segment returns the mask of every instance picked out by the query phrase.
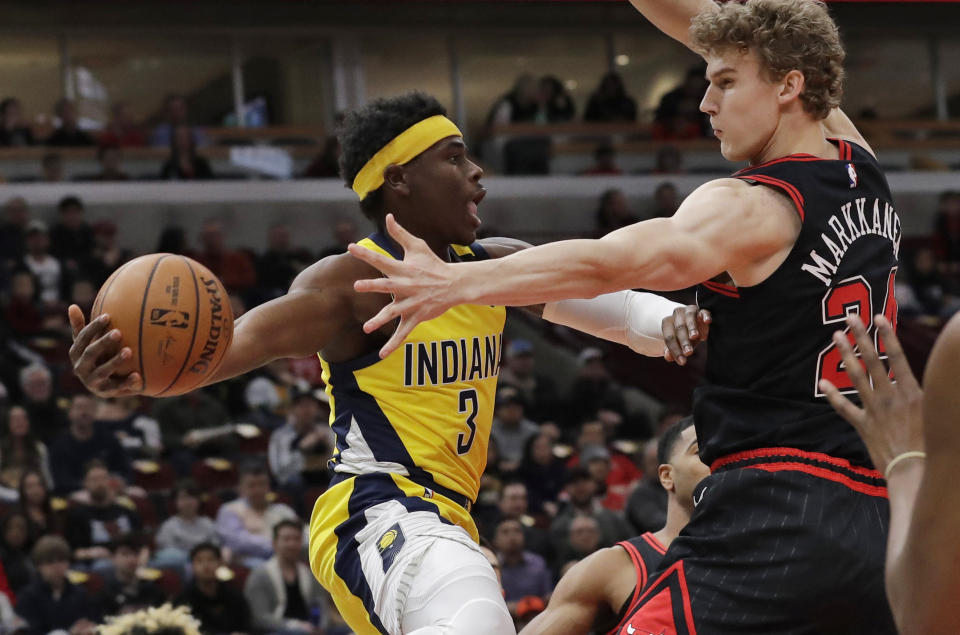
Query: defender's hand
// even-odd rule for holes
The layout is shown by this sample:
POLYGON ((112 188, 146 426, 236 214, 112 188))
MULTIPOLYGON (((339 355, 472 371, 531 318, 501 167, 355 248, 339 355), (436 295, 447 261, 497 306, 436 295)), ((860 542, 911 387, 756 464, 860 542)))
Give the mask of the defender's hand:
POLYGON ((73 340, 69 353, 74 372, 88 390, 100 397, 113 397, 139 394, 142 383, 139 373, 134 372, 124 376, 118 376, 114 374, 132 355, 132 350, 128 347, 121 347, 121 332, 116 329, 109 330, 109 315, 103 314, 87 325, 81 309, 76 305, 71 305, 68 310, 68 316, 72 328, 73 340))
POLYGON ((389 277, 356 281, 353 286, 357 292, 374 292, 392 294, 393 300, 376 315, 365 323, 363 328, 366 333, 372 333, 399 317, 400 321, 393 335, 380 351, 380 357, 384 358, 397 349, 417 325, 440 315, 456 303, 450 300, 451 285, 450 264, 443 261, 432 252, 424 241, 414 236, 401 227, 390 213, 386 217, 386 226, 390 235, 404 250, 403 261, 388 258, 371 250, 352 244, 347 248, 353 256, 375 267, 389 277))
POLYGON ((874 322, 885 347, 891 369, 897 381, 893 382, 859 316, 854 314, 846 319, 860 352, 860 360, 843 332, 836 332, 833 338, 843 357, 846 371, 858 392, 863 406, 859 407, 846 397, 829 381, 821 380, 819 385, 836 411, 854 426, 864 441, 877 470, 883 473, 891 459, 905 452, 924 450, 922 401, 923 392, 909 366, 900 344, 888 320, 881 316, 876 316, 874 322))
POLYGON ((664 318, 662 322, 662 330, 665 346, 664 359, 669 362, 675 361, 679 365, 685 365, 687 357, 692 356, 697 345, 707 340, 712 317, 709 311, 699 309, 695 304, 675 308, 673 315, 664 318))

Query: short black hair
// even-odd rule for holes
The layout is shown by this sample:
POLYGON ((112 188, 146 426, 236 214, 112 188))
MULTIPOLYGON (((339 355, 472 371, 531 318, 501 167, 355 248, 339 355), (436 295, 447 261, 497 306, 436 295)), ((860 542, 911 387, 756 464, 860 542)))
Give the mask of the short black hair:
POLYGON ((303 530, 303 525, 298 521, 287 518, 279 521, 274 525, 272 531, 274 540, 278 540, 281 529, 288 528, 294 529, 302 534, 303 530))
POLYGON ((270 475, 267 465, 261 460, 256 459, 252 459, 240 464, 238 472, 238 475, 241 479, 246 476, 253 476, 270 475))
POLYGON ((171 499, 176 500, 180 493, 185 493, 194 498, 201 499, 202 495, 200 488, 192 479, 187 478, 181 480, 176 484, 171 493, 171 499))
MULTIPOLYGON (((354 111, 348 112, 337 134, 341 147, 340 168, 346 187, 351 188, 357 175, 370 159, 393 139, 418 122, 433 116, 447 114, 446 109, 433 97, 421 92, 415 91, 394 97, 377 99, 354 111)), ((382 229, 384 221, 382 186, 367 195, 359 204, 364 215, 382 229)))
POLYGON ((586 480, 592 481, 593 478, 587 468, 581 465, 579 465, 568 470, 565 481, 565 485, 586 480))
POLYGON ((106 462, 102 461, 104 460, 94 458, 85 463, 83 467, 83 474, 85 478, 89 473, 91 471, 95 469, 103 469, 109 473, 109 468, 106 462))
POLYGON ((220 548, 212 542, 206 541, 197 544, 190 550, 189 555, 190 562, 192 563, 196 556, 205 551, 213 553, 217 559, 221 558, 220 548))
POLYGON ((661 465, 669 463, 675 447, 680 438, 682 432, 686 429, 694 425, 694 420, 692 416, 687 416, 671 425, 663 434, 659 442, 657 450, 657 460, 659 465, 661 465))
POLYGON ((78 207, 81 211, 85 209, 83 202, 79 197, 72 195, 61 198, 58 204, 58 211, 61 213, 70 207, 78 207))
POLYGON ((141 537, 134 533, 127 533, 119 536, 110 542, 110 549, 115 554, 120 549, 125 548, 138 553, 144 543, 141 537))

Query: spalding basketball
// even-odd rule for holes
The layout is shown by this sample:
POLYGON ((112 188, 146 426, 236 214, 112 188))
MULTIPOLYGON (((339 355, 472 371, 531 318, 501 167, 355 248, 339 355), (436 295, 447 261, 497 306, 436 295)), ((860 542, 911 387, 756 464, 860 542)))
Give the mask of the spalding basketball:
POLYGON ((123 344, 133 351, 129 363, 119 374, 137 371, 143 379, 142 394, 153 396, 171 396, 189 392, 203 383, 216 372, 232 339, 233 329, 233 315, 228 295, 220 281, 204 266, 184 256, 161 253, 137 258, 123 265, 109 277, 97 295, 90 316, 91 320, 104 313, 110 314, 110 327, 120 329, 123 344))

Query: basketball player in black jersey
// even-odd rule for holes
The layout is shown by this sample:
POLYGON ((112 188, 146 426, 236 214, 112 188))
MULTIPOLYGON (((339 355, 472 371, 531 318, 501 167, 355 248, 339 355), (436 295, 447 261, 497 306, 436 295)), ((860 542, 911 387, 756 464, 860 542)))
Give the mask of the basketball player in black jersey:
POLYGON ((708 0, 633 0, 655 25, 705 57, 709 84, 700 106, 709 116, 726 159, 749 162, 749 168, 701 186, 686 199, 672 218, 647 220, 618 230, 599 240, 573 240, 536 247, 496 261, 453 267, 438 261, 390 217, 388 228, 407 250, 404 262, 357 254, 391 278, 357 282, 359 290, 394 294, 394 301, 364 327, 376 330, 399 316, 400 326, 381 354, 395 348, 413 326, 458 304, 528 304, 595 295, 625 288, 676 289, 698 284, 699 304, 714 311, 705 384, 695 395, 694 411, 701 457, 713 472, 697 489, 698 504, 690 523, 671 546, 622 633, 895 633, 884 592, 883 567, 889 510, 886 486, 855 431, 833 411, 819 385, 822 378, 850 394, 855 390, 831 335, 848 314, 858 314, 876 337, 868 316, 880 312, 895 324, 897 312, 893 291, 901 233, 888 185, 872 150, 840 109, 844 53, 836 27, 823 4, 812 0, 751 0, 715 5, 708 0))
POLYGON ((670 426, 662 436, 657 450, 660 483, 668 493, 666 526, 656 532, 649 532, 595 552, 573 567, 558 583, 545 610, 523 629, 520 635, 585 635, 589 633, 616 633, 669 546, 689 520, 694 508, 693 488, 709 474, 709 469, 700 461, 695 430, 692 417, 687 417, 670 426))

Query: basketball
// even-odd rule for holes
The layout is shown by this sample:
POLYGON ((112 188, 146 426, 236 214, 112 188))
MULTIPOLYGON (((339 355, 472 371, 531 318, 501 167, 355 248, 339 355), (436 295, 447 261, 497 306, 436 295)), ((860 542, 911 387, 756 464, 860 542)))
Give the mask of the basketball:
POLYGON ((139 257, 123 265, 108 278, 95 299, 91 313, 91 320, 104 313, 110 314, 111 327, 121 330, 124 345, 130 347, 133 354, 121 374, 137 371, 143 379, 142 394, 150 396, 171 396, 186 393, 199 386, 216 372, 232 339, 233 317, 228 295, 220 281, 206 267, 184 256, 163 253, 139 257))

